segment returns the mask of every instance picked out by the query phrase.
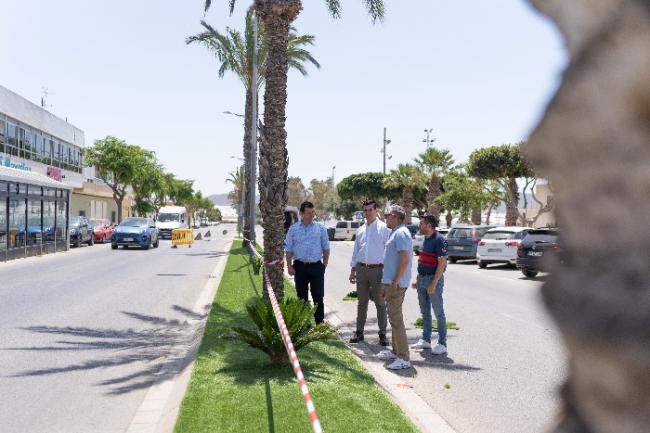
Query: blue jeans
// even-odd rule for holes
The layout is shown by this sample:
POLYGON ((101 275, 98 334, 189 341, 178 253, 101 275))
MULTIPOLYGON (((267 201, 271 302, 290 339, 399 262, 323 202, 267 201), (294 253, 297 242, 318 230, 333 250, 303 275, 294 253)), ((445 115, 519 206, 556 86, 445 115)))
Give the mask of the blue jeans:
POLYGON ((438 333, 438 344, 447 346, 447 332, 446 319, 443 306, 443 302, 444 276, 441 277, 436 287, 436 292, 430 295, 427 291, 427 288, 432 282, 434 275, 418 275, 417 280, 417 290, 419 303, 423 321, 423 328, 422 339, 430 343, 432 331, 432 320, 431 309, 433 309, 437 321, 438 333))

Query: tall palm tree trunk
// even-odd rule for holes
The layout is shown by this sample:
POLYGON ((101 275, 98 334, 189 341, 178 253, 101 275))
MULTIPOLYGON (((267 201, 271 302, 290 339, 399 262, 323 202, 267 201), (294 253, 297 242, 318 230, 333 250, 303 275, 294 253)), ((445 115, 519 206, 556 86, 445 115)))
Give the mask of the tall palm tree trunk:
POLYGON ((472 224, 479 225, 481 224, 481 208, 479 207, 474 207, 476 208, 472 208, 471 218, 472 224))
MULTIPOLYGON (((287 49, 290 25, 302 9, 301 0, 255 0, 255 9, 260 19, 264 22, 267 42, 267 61, 265 77, 264 112, 264 125, 260 147, 259 176, 260 208, 263 219, 264 256, 265 262, 282 261, 284 252, 284 209, 287 199, 288 155, 286 147, 286 129, 285 131, 288 68, 287 49)), ((281 299, 284 294, 283 267, 275 264, 266 266, 275 295, 281 299)))
POLYGON ((403 201, 405 213, 406 213, 405 224, 411 224, 412 220, 411 216, 412 212, 414 199, 413 192, 411 187, 404 187, 403 194, 403 201))
MULTIPOLYGON (((243 215, 242 226, 244 239, 251 239, 250 238, 250 218, 249 220, 250 200, 249 193, 250 189, 253 185, 254 180, 251 178, 250 153, 252 130, 251 132, 252 112, 253 107, 252 100, 252 90, 247 88, 246 95, 244 123, 245 123, 243 143, 244 175, 242 190, 243 198, 243 215)), ((248 247, 248 242, 244 240, 244 247, 248 247)))
POLYGON ((434 200, 442 194, 439 177, 435 175, 430 178, 429 187, 426 197, 428 208, 429 213, 439 219, 442 208, 440 205, 435 203, 434 200))
POLYGON ((451 227, 452 223, 452 220, 453 216, 451 211, 449 210, 448 209, 446 216, 446 221, 447 227, 451 227))
POLYGON ((519 195, 518 186, 515 178, 510 178, 507 183, 507 187, 509 191, 509 198, 506 204, 506 209, 505 226, 516 226, 518 219, 518 209, 519 195))

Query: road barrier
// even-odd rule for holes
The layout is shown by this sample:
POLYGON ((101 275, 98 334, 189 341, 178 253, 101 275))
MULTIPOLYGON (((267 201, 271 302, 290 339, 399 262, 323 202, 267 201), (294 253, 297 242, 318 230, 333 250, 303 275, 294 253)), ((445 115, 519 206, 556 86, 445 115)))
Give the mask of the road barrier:
MULTIPOLYGON (((301 369, 289 332, 287 328, 265 267, 264 272, 264 279, 265 285, 283 341, 286 350, 290 360, 307 408, 308 415, 312 424, 314 433, 322 433, 323 431, 316 412, 314 404, 308 389, 306 381, 301 369)), ((266 265, 283 266, 283 260, 278 260, 264 261, 262 256, 255 248, 252 242, 249 241, 249 247, 255 256, 266 265)))
POLYGON ((177 248, 178 245, 188 245, 191 249, 191 246, 194 240, 193 231, 192 229, 173 229, 172 232, 172 248, 177 248))

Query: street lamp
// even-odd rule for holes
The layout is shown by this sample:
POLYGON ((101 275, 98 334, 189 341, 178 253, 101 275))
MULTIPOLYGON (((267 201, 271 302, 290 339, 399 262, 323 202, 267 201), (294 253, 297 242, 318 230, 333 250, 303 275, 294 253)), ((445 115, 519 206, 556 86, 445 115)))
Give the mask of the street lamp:
POLYGON ((436 138, 431 138, 430 140, 430 134, 433 130, 433 128, 429 128, 431 129, 425 129, 424 131, 426 134, 426 138, 421 141, 424 143, 426 143, 426 147, 427 149, 435 142, 436 138))
POLYGON ((236 113, 229 111, 223 111, 223 114, 226 114, 235 116, 243 118, 245 117, 244 115, 236 113))
POLYGON ((384 128, 383 131, 383 145, 381 150, 379 151, 384 154, 383 155, 383 174, 386 174, 386 159, 390 159, 393 157, 391 156, 387 156, 386 151, 386 146, 391 143, 391 140, 387 139, 386 138, 386 128, 384 128))

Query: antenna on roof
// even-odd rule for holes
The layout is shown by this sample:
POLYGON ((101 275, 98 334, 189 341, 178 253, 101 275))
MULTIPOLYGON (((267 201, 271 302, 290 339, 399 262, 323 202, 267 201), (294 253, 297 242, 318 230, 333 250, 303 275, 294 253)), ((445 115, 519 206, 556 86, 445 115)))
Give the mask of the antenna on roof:
MULTIPOLYGON (((48 88, 46 87, 41 87, 41 107, 47 109, 48 107, 47 100, 50 95, 54 95, 55 93, 54 92, 50 92, 48 88)), ((50 109, 53 105, 49 105, 50 109)))

